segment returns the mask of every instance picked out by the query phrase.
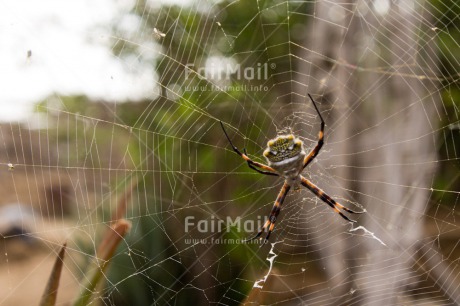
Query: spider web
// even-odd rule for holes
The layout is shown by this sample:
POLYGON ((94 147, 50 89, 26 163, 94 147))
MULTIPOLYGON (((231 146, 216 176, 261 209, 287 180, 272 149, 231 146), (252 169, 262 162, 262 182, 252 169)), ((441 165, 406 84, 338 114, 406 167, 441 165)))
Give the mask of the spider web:
MULTIPOLYGON (((102 233, 112 226, 120 201, 126 199, 125 217, 133 227, 119 247, 92 302, 109 305, 198 304, 417 305, 451 305, 460 303, 458 177, 459 122, 458 109, 459 28, 456 24, 460 8, 454 1, 243 1, 159 3, 136 1, 97 40, 104 41, 130 74, 143 74, 151 66, 154 81, 141 101, 101 101, 88 97, 56 93, 37 104, 34 119, 1 125, 2 165, 3 216, 12 216, 3 223, 3 304, 31 303, 23 293, 28 282, 45 283, 49 273, 44 263, 51 262, 64 239, 68 244, 66 264, 59 295, 60 302, 68 304, 85 284, 86 266, 95 262, 102 233), (262 154, 268 140, 289 132, 300 138, 309 151, 316 145, 320 121, 306 94, 314 96, 326 123, 324 148, 303 174, 341 204, 354 210, 367 210, 363 215, 350 215, 357 223, 348 223, 305 188, 292 188, 284 203, 269 244, 241 242, 255 234, 268 216, 284 180, 253 172, 231 148, 218 122, 222 120, 233 143, 256 161, 265 162, 262 154), (21 271, 21 259, 32 263, 27 271, 21 271), (44 256, 29 255, 31 249, 44 256)), ((106 73, 114 82, 108 91, 117 91, 117 74, 106 73)))

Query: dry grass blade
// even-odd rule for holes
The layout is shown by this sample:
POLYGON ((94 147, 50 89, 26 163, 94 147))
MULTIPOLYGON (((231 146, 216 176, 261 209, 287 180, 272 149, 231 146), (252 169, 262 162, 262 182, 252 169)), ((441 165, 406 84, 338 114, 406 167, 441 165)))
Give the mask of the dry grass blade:
POLYGON ((65 254, 66 244, 65 242, 62 246, 54 265, 50 276, 47 285, 43 294, 39 306, 51 306, 55 305, 56 301, 59 284, 61 274, 63 265, 64 256, 65 254))
POLYGON ((125 217, 129 201, 131 198, 132 194, 134 190, 138 184, 138 180, 137 178, 133 178, 120 199, 117 205, 117 207, 112 216, 112 221, 115 222, 125 217))
POLYGON ((97 253, 97 261, 87 270, 89 274, 86 283, 83 284, 83 287, 77 300, 75 301, 74 306, 84 306, 88 305, 92 295, 95 291, 96 287, 103 277, 110 261, 114 254, 118 245, 123 239, 130 229, 131 223, 124 219, 120 219, 115 225, 110 228, 111 230, 107 231, 101 243, 97 253))
POLYGON ((112 219, 114 223, 105 234, 96 252, 96 260, 87 270, 88 275, 84 278, 87 280, 82 286, 81 292, 74 304, 76 306, 83 306, 88 304, 97 286, 103 278, 107 269, 108 265, 114 254, 118 246, 131 227, 131 223, 124 218, 127 210, 128 203, 134 190, 138 183, 137 179, 132 179, 130 184, 123 194, 118 203, 115 211, 112 216, 112 219))

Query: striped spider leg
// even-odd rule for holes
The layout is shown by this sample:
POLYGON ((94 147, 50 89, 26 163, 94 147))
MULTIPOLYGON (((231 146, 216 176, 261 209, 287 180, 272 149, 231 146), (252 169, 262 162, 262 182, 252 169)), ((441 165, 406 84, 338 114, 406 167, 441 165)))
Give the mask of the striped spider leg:
POLYGON ((247 161, 248 166, 252 169, 262 174, 275 176, 279 176, 280 175, 276 173, 276 170, 264 164, 251 160, 248 156, 245 148, 243 149, 244 153, 241 152, 232 142, 226 131, 222 121, 220 121, 221 126, 224 133, 233 150, 246 161, 247 161), (258 167, 265 170, 265 171, 260 170, 255 167, 258 167))
POLYGON ((358 212, 354 211, 348 208, 347 208, 334 200, 322 190, 319 188, 317 186, 301 175, 300 174, 301 180, 301 184, 308 189, 320 199, 334 209, 334 211, 340 215, 341 217, 350 222, 355 222, 357 221, 353 220, 350 219, 339 210, 341 209, 349 213, 356 214, 360 214, 365 212, 366 211, 358 212))
POLYGON ((278 195, 271 212, 269 218, 265 223, 264 225, 257 234, 253 237, 245 240, 247 242, 254 240, 260 237, 264 231, 268 229, 268 232, 265 238, 264 244, 268 241, 268 240, 275 226, 275 223, 278 216, 281 210, 281 207, 283 203, 285 198, 291 187, 287 182, 288 181, 285 181, 278 195))
POLYGON ((308 95, 321 121, 321 125, 316 146, 307 155, 305 151, 303 142, 292 134, 284 135, 280 135, 275 138, 268 141, 267 146, 263 154, 269 164, 267 165, 252 160, 244 148, 242 153, 232 142, 226 131, 222 121, 220 123, 226 137, 235 152, 247 162, 249 168, 265 175, 280 176, 285 179, 284 183, 277 197, 268 219, 260 230, 254 237, 245 241, 250 241, 259 238, 265 230, 269 230, 264 240, 267 242, 273 230, 282 205, 291 187, 301 185, 307 188, 320 199, 332 208, 344 219, 350 222, 355 222, 342 213, 342 210, 352 214, 360 214, 367 211, 357 212, 347 208, 334 200, 317 186, 301 175, 301 173, 314 159, 319 153, 324 143, 324 133, 325 123, 314 100, 310 94, 308 95))
POLYGON ((309 154, 305 156, 302 170, 306 168, 313 160, 318 154, 322 147, 324 143, 324 133, 325 123, 317 106, 315 102, 310 94, 308 94, 309 98, 310 98, 321 121, 321 127, 319 132, 318 137, 317 145, 313 148, 309 154))

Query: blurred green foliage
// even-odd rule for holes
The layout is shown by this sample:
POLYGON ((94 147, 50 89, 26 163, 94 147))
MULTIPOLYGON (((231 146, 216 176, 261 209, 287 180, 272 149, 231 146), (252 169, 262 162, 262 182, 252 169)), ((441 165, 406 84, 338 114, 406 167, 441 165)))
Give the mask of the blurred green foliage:
MULTIPOLYGON (((248 186, 261 187, 260 177, 247 171, 245 166, 230 150, 222 154, 228 146, 217 123, 219 119, 225 122, 248 120, 238 125, 249 127, 244 131, 229 130, 236 143, 245 145, 249 152, 260 152, 260 131, 252 127, 251 121, 263 130, 273 128, 256 112, 246 115, 230 113, 227 106, 234 101, 250 104, 246 95, 238 91, 189 90, 177 95, 174 85, 195 87, 211 85, 193 72, 187 76, 187 64, 193 64, 193 70, 203 66, 208 56, 217 54, 229 57, 244 66, 252 66, 255 62, 276 64, 269 85, 254 79, 254 85, 262 84, 270 86, 284 83, 283 76, 275 73, 295 70, 287 54, 292 54, 292 43, 300 43, 308 20, 309 3, 247 0, 236 2, 217 2, 212 8, 213 14, 207 14, 210 8, 198 9, 193 6, 163 6, 157 9, 150 8, 146 2, 138 1, 132 13, 142 19, 142 35, 140 44, 131 44, 119 39, 113 49, 115 54, 121 57, 142 53, 142 42, 155 39, 151 35, 157 27, 167 35, 158 42, 164 55, 144 64, 154 66, 158 75, 161 94, 154 99, 135 103, 119 103, 108 118, 103 107, 96 107, 84 97, 68 97, 61 100, 69 114, 108 119, 108 124, 82 118, 71 133, 65 129, 57 129, 60 138, 80 136, 76 141, 86 142, 89 132, 93 132, 98 145, 85 152, 72 151, 76 164, 83 160, 99 161, 95 151, 104 144, 111 148, 107 155, 114 154, 113 144, 119 144, 119 150, 123 152, 127 145, 131 166, 139 170, 138 209, 132 209, 128 217, 133 223, 132 231, 119 251, 122 255, 115 257, 108 275, 105 298, 115 305, 146 305, 156 303, 182 305, 219 301, 225 304, 237 304, 243 300, 253 284, 243 280, 253 278, 244 276, 265 264, 254 260, 249 270, 247 262, 255 255, 242 245, 224 244, 215 247, 186 245, 183 240, 199 233, 183 235, 183 221, 187 215, 208 219, 216 212, 217 217, 236 216, 246 207, 248 202, 271 203, 274 194, 256 195, 249 192, 248 186), (126 126, 125 132, 114 141, 114 126, 111 122, 126 126), (304 13, 287 16, 286 5, 297 6, 291 10, 304 13), (219 202, 220 198, 235 199, 229 206, 219 202), (242 172, 238 176, 228 175, 231 171, 242 172), (209 288, 198 295, 196 288, 209 288)), ((460 61, 460 30, 454 21, 460 14, 460 6, 446 6, 443 0, 431 0, 433 6, 439 10, 435 13, 438 41, 442 82, 443 115, 448 114, 441 125, 453 127, 440 130, 439 172, 433 186, 441 190, 460 190, 458 162, 454 160, 460 150, 460 125, 457 117, 460 94, 457 81, 460 61)), ((252 99, 268 106, 280 94, 275 87, 270 93, 252 92, 252 99)), ((446 205, 457 203, 456 195, 439 192, 438 197, 446 205)), ((224 236, 243 238, 243 233, 231 232, 224 236)), ((236 86, 245 85, 242 81, 233 78, 230 84, 236 86)), ((39 105, 39 110, 48 109, 46 105, 39 105)))
POLYGON ((442 120, 439 138, 440 143, 439 148, 438 167, 438 174, 434 183, 434 188, 440 190, 435 193, 435 201, 441 202, 445 205, 455 207, 458 202, 458 194, 446 192, 442 190, 460 190, 460 162, 458 154, 460 151, 460 123, 459 119, 460 95, 459 79, 460 63, 460 29, 457 22, 460 15, 460 6, 451 1, 430 0, 434 7, 433 12, 435 21, 434 29, 438 35, 437 39, 438 53, 440 62, 439 67, 442 78, 441 85, 442 88, 441 93, 442 104, 439 108, 439 112, 442 116, 442 120))
MULTIPOLYGON (((189 215, 195 215, 199 219, 209 219, 213 211, 217 213, 217 218, 235 217, 250 202, 256 200, 263 203, 271 203, 273 195, 269 193, 261 198, 251 198, 257 195, 248 195, 248 186, 260 185, 260 177, 248 172, 244 164, 229 151, 223 157, 221 148, 216 152, 216 146, 227 146, 217 121, 232 122, 235 115, 227 111, 230 102, 237 101, 250 105, 251 101, 244 102, 248 95, 239 91, 185 90, 180 97, 174 97, 169 89, 178 84, 182 88, 212 87, 210 83, 193 72, 186 74, 186 66, 196 70, 204 65, 209 56, 218 55, 231 58, 244 67, 260 63, 271 63, 277 69, 271 72, 274 76, 268 85, 264 80, 253 80, 252 85, 272 86, 276 83, 283 83, 282 76, 277 77, 276 72, 292 71, 292 62, 286 55, 291 53, 290 45, 305 27, 308 5, 304 3, 292 3, 293 9, 306 13, 287 16, 286 3, 281 5, 276 1, 251 1, 232 2, 217 2, 214 7, 203 10, 193 6, 163 6, 157 10, 152 10, 144 3, 138 2, 132 13, 142 18, 143 33, 153 33, 155 27, 166 34, 159 42, 164 54, 151 63, 159 76, 161 95, 153 101, 146 101, 142 112, 136 113, 130 108, 127 115, 120 112, 120 118, 128 125, 147 132, 138 137, 145 140, 139 148, 136 141, 131 148, 131 155, 140 157, 135 163, 143 164, 142 169, 162 169, 167 172, 153 172, 143 176, 145 189, 140 193, 146 195, 147 203, 138 203, 145 209, 135 221, 134 229, 138 229, 130 238, 129 247, 141 256, 120 257, 110 275, 111 284, 122 280, 127 286, 117 286, 116 290, 110 291, 111 299, 119 304, 145 304, 145 298, 164 304, 172 297, 175 305, 185 305, 219 300, 226 304, 236 304, 246 297, 241 292, 249 292, 253 284, 243 281, 252 270, 245 265, 253 255, 243 245, 227 244, 189 248, 182 244, 184 238, 200 237, 198 232, 181 237, 177 228, 183 228, 183 219, 189 215), (233 170, 247 172, 237 177, 218 174, 233 170), (224 198, 238 199, 222 208, 218 200, 224 198), (208 207, 204 209, 199 201, 189 198, 196 192, 208 207), (197 288, 210 288, 201 295, 195 290, 189 292, 195 284, 197 288), (207 192, 203 186, 213 186, 212 192, 207 192), (153 152, 154 160, 149 160, 148 152, 153 152), (168 190, 171 184, 181 187, 168 190), (231 184, 230 179, 235 179, 239 184, 231 184), (201 249, 203 258, 196 259, 201 249), (183 174, 177 169, 182 169, 189 174, 183 174), (215 264, 216 259, 223 264, 215 264)), ((251 128, 238 134, 233 129, 228 131, 241 146, 243 141, 249 152, 261 152, 258 144, 246 140, 261 137, 260 130, 251 128)), ((114 50, 118 57, 128 56, 136 51, 120 42, 114 50)), ((253 92, 251 98, 267 105, 271 104, 266 92, 253 92)), ((233 238, 245 238, 243 234, 234 231, 222 236, 233 238)), ((248 83, 234 78, 229 85, 240 86, 248 83)), ((263 125, 254 112, 250 114, 251 120, 263 125)), ((265 263, 253 262, 252 268, 262 267, 265 263)), ((276 89, 269 92, 274 97, 279 95, 276 89)), ((243 127, 252 125, 239 122, 243 127)), ((236 114, 236 119, 241 120, 240 114, 236 114)))

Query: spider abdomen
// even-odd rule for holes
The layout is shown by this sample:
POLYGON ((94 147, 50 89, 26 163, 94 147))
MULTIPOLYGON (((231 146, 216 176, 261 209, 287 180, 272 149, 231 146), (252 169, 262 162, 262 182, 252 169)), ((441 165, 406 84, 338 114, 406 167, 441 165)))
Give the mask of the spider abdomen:
POLYGON ((271 167, 286 178, 296 178, 303 167, 303 161, 306 154, 304 150, 302 141, 291 134, 287 135, 281 135, 268 141, 267 148, 264 153, 270 167, 271 167))

